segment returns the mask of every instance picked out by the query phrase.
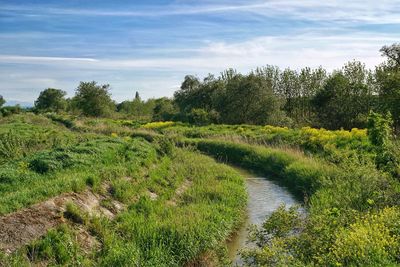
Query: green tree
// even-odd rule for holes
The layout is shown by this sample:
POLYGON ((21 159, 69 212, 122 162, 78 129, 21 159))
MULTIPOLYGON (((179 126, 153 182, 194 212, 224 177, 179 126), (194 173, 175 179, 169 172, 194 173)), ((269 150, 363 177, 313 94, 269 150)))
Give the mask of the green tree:
POLYGON ((0 108, 4 105, 6 101, 5 100, 1 94, 0 96, 0 108))
POLYGON ((172 120, 177 113, 177 109, 174 105, 172 100, 165 97, 158 99, 155 101, 155 105, 153 111, 153 115, 152 120, 155 121, 165 121, 172 120))
POLYGON ((384 57, 385 55, 388 59, 388 64, 393 67, 399 68, 400 66, 400 43, 395 43, 389 46, 383 46, 380 50, 380 51, 384 57))
POLYGON ((66 94, 66 92, 59 89, 52 88, 48 88, 40 92, 39 96, 35 102, 35 107, 38 111, 51 112, 58 112, 64 110, 65 110, 67 103, 65 98, 66 94))
POLYGON ((394 122, 394 126, 397 132, 400 130, 400 62, 400 44, 394 44, 390 46, 386 46, 382 47, 381 51, 383 55, 387 57, 387 61, 383 64, 377 67, 375 71, 375 76, 379 98, 379 107, 382 112, 389 112, 392 114, 394 122))
POLYGON ((141 102, 141 99, 138 91, 136 91, 135 96, 135 100, 140 100, 141 102))
POLYGON ((274 95, 273 90, 265 80, 254 74, 250 74, 247 76, 237 74, 228 81, 226 85, 224 101, 220 105, 221 110, 217 110, 221 115, 222 122, 232 124, 239 124, 243 123, 256 124, 267 124, 275 114, 280 112, 281 103, 278 98, 274 95))
POLYGON ((347 63, 341 70, 334 72, 327 80, 321 91, 317 92, 312 102, 318 117, 320 126, 330 129, 337 129, 342 127, 346 129, 350 129, 354 127, 365 127, 366 125, 368 114, 372 107, 371 100, 373 98, 372 85, 369 83, 371 74, 365 67, 365 65, 356 61, 347 63))
POLYGON ((115 105, 110 96, 108 84, 103 85, 99 85, 94 81, 90 82, 81 82, 76 90, 76 94, 72 100, 74 104, 84 115, 91 116, 103 116, 110 115, 115 109, 115 105))
POLYGON ((288 68, 281 73, 280 82, 280 90, 283 94, 285 98, 285 102, 284 109, 289 117, 298 120, 298 101, 300 98, 300 87, 298 73, 295 71, 288 68))
POLYGON ((371 112, 368 118, 368 135, 370 142, 375 146, 376 156, 375 161, 378 168, 385 170, 389 172, 395 176, 400 176, 400 168, 399 155, 398 149, 392 140, 393 138, 393 119, 389 111, 386 115, 382 115, 378 113, 371 112))
POLYGON ((180 90, 176 91, 174 94, 174 103, 179 107, 181 111, 185 113, 189 112, 192 108, 197 106, 196 95, 197 92, 201 91, 201 83, 198 78, 192 75, 186 75, 181 85, 180 90))

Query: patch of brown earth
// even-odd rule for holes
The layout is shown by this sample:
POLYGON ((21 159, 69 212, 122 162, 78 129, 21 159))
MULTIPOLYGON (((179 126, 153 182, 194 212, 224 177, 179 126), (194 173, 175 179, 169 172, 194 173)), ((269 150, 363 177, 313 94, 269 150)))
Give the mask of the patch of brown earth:
POLYGON ((48 230, 57 226, 64 222, 63 214, 66 203, 71 202, 78 206, 84 212, 92 216, 105 216, 111 219, 119 212, 125 208, 125 205, 113 199, 111 200, 111 208, 109 209, 101 206, 101 201, 107 198, 105 196, 94 193, 89 189, 79 193, 66 193, 13 213, 0 217, 0 250, 10 253, 38 238, 46 234, 48 230))
POLYGON ((151 198, 150 199, 154 201, 155 200, 159 197, 158 196, 156 193, 149 191, 147 191, 147 195, 151 198))
POLYGON ((193 183, 193 182, 189 180, 185 180, 177 189, 175 193, 175 196, 171 199, 167 201, 168 206, 169 205, 175 206, 178 204, 176 203, 178 199, 193 183))
POLYGON ((83 249, 84 253, 88 254, 95 248, 99 248, 100 246, 100 242, 92 235, 87 231, 87 229, 80 225, 76 225, 75 229, 76 233, 76 238, 81 248, 83 249))

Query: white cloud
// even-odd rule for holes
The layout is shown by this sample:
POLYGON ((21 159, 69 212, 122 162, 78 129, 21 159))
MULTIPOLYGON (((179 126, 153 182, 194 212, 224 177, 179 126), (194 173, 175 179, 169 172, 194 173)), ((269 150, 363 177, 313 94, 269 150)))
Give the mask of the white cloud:
POLYGON ((118 10, 97 9, 61 8, 49 6, 34 6, 4 5, 0 7, 1 10, 8 12, 12 11, 19 12, 19 15, 62 15, 95 16, 130 17, 149 17, 174 16, 217 13, 215 14, 246 12, 266 17, 275 16, 289 17, 313 21, 327 21, 325 22, 339 21, 354 22, 354 21, 377 24, 388 23, 400 23, 400 18, 397 11, 400 9, 400 1, 396 0, 382 0, 378 1, 372 0, 356 0, 352 1, 342 0, 323 1, 317 0, 270 0, 268 1, 240 1, 235 4, 225 1, 219 1, 221 4, 201 4, 201 2, 193 5, 183 4, 178 4, 166 6, 145 7, 139 8, 131 7, 130 9, 118 10))
MULTIPOLYGON (((207 26, 199 30, 210 41, 192 40, 189 46, 183 42, 167 47, 162 44, 154 45, 154 49, 131 46, 128 40, 124 44, 107 42, 85 51, 88 43, 78 34, 56 32, 0 32, 0 40, 11 40, 17 44, 22 40, 42 40, 46 38, 63 38, 55 45, 34 50, 28 50, 27 54, 19 53, 0 55, 0 78, 3 82, 2 90, 15 99, 29 100, 41 90, 49 86, 67 90, 70 96, 80 80, 95 80, 113 85, 112 93, 117 100, 123 100, 133 90, 144 91, 143 97, 171 95, 185 74, 205 75, 210 72, 217 74, 227 68, 235 68, 242 72, 267 64, 276 65, 282 68, 289 67, 297 69, 305 66, 316 67, 321 65, 330 70, 341 67, 345 62, 355 59, 364 62, 371 68, 383 61, 378 50, 384 45, 400 41, 400 32, 386 33, 354 30, 358 27, 367 27, 367 24, 400 24, 400 17, 397 12, 400 8, 400 0, 354 1, 334 0, 330 1, 304 0, 241 1, 218 1, 199 2, 194 5, 181 5, 186 1, 181 1, 172 6, 160 6, 121 10, 89 9, 72 9, 33 5, 29 6, 1 5, 0 12, 13 16, 36 15, 40 16, 55 15, 137 17, 153 17, 204 14, 214 14, 221 18, 230 18, 240 15, 247 19, 256 19, 267 27, 271 17, 282 22, 289 20, 301 23, 305 21, 312 22, 292 28, 287 24, 280 35, 267 35, 268 29, 261 31, 264 35, 238 41, 226 41, 223 35, 218 39, 204 30, 210 27, 217 32, 220 25, 207 26), (123 52, 124 58, 108 56, 99 57, 94 55, 107 54, 106 50, 123 52), (51 55, 73 55, 72 47, 80 48, 75 57, 47 56, 51 55), (43 53, 42 56, 27 56, 29 52, 36 55, 43 53), (143 77, 139 73, 147 73, 143 77), (77 42, 74 47, 71 42, 77 42), (198 46, 192 47, 197 42, 198 46)), ((197 19, 191 27, 195 29, 206 20, 197 19)), ((152 30, 157 34, 159 29, 142 29, 147 33, 152 30)), ((234 28, 227 38, 234 39, 234 28)), ((251 26, 239 30, 252 32, 251 26)), ((130 29, 122 29, 125 33, 130 29)), ((227 24, 233 28, 234 24, 227 24)))
POLYGON ((359 33, 328 35, 322 32, 314 32, 288 36, 264 36, 241 42, 232 43, 222 42, 210 42, 205 46, 199 49, 194 53, 185 53, 180 57, 160 57, 156 58, 150 57, 142 58, 115 59, 60 57, 36 57, 17 55, 0 55, 0 63, 38 64, 55 66, 61 68, 72 68, 91 70, 106 70, 153 69, 171 71, 206 72, 218 72, 226 68, 232 67, 241 70, 248 70, 255 67, 270 64, 285 67, 300 68, 306 66, 316 67, 321 65, 329 69, 339 68, 347 61, 354 59, 364 61, 370 68, 382 61, 379 50, 383 45, 392 43, 399 39, 400 35, 381 34, 372 36, 364 33, 359 33))
POLYGON ((81 58, 75 57, 77 58, 65 57, 50 57, 42 56, 44 57, 36 56, 32 56, 10 55, 0 55, 0 63, 39 63, 60 62, 94 62, 98 61, 96 59, 88 58, 81 58))

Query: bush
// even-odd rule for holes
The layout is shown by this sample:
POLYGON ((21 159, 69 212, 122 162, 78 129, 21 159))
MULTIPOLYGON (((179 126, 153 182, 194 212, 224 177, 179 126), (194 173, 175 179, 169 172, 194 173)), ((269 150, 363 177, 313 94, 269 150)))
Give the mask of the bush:
POLYGON ((217 118, 218 115, 215 113, 210 113, 203 109, 192 109, 190 113, 188 115, 189 122, 198 125, 204 125, 208 124, 212 122, 216 122, 217 118))
POLYGON ((400 221, 400 212, 395 208, 387 208, 376 214, 367 214, 364 218, 359 220, 348 228, 344 228, 337 233, 337 237, 333 245, 330 255, 332 261, 341 266, 394 266, 396 264, 400 250, 399 236, 400 230, 399 219, 400 221))

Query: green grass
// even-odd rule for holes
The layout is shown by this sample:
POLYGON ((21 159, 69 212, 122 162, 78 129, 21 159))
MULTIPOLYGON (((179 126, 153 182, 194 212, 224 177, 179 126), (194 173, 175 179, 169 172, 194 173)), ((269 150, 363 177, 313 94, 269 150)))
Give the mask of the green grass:
POLYGON ((310 158, 303 155, 297 151, 276 149, 259 146, 215 140, 206 140, 198 139, 196 140, 187 140, 187 144, 194 144, 199 150, 215 157, 220 160, 229 162, 247 169, 261 173, 266 176, 278 181, 289 188, 293 192, 299 196, 310 195, 320 188, 326 181, 334 179, 334 175, 333 166, 322 161, 310 158))
POLYGON ((0 214, 4 214, 18 209, 59 194, 63 192, 79 191, 86 187, 86 180, 90 177, 95 176, 101 179, 110 179, 122 176, 128 176, 132 173, 134 173, 143 165, 148 164, 155 159, 155 151, 150 144, 143 142, 139 140, 127 141, 117 138, 99 138, 84 142, 80 144, 57 149, 41 151, 17 161, 3 165, 0 171, 0 192, 2 196, 0 200, 0 214))
POLYGON ((42 116, 38 116, 31 114, 26 114, 22 115, 14 115, 0 119, 0 164, 26 156, 37 151, 70 145, 88 139, 83 136, 78 136, 69 131, 64 127, 54 124, 48 119, 42 116))
MULTIPOLYGON (((121 201, 126 207, 112 220, 105 217, 90 216, 73 203, 68 203, 64 215, 68 223, 50 231, 47 235, 8 256, 0 255, 0 265, 28 266, 32 263, 39 264, 45 262, 51 265, 122 266, 181 266, 189 262, 194 263, 209 260, 216 261, 223 265, 227 264, 225 241, 243 220, 247 197, 243 178, 233 169, 195 151, 175 147, 173 143, 159 136, 150 143, 141 138, 108 137, 103 135, 88 134, 85 140, 54 146, 42 147, 3 163, 0 173, 0 214, 4 215, 66 192, 79 192, 88 188, 96 192, 103 192, 102 182, 109 184, 109 196, 101 201, 102 206, 112 209, 114 201, 121 201), (80 225, 93 235, 99 241, 99 248, 88 252, 77 240, 78 233, 73 225, 80 225), (177 191, 185 183, 185 189, 178 196, 177 191)), ((51 122, 49 127, 61 128, 66 133, 76 138, 77 133, 51 122)), ((26 129, 21 131, 32 131, 36 126, 31 120, 22 123, 26 129)), ((40 125, 49 121, 45 118, 40 117, 40 125)), ((16 118, 6 123, 15 125, 16 118)))
MULTIPOLYGON (((183 149, 175 149, 173 156, 164 155, 159 159, 158 163, 149 169, 146 178, 136 178, 132 181, 116 178, 112 184, 114 191, 113 196, 128 205, 128 209, 120 214, 112 222, 105 218, 101 219, 95 217, 88 219, 72 204, 68 204, 65 216, 76 223, 84 224, 101 242, 101 248, 97 253, 84 256, 78 243, 74 245, 73 255, 56 255, 54 251, 63 250, 62 244, 58 245, 57 240, 68 238, 68 231, 52 231, 39 241, 35 242, 30 248, 35 248, 35 259, 44 259, 57 264, 72 264, 79 259, 89 262, 91 266, 124 266, 132 264, 139 266, 181 266, 189 261, 193 262, 200 261, 203 254, 212 251, 219 251, 219 255, 214 255, 222 263, 227 261, 225 255, 224 242, 229 236, 240 224, 243 218, 247 198, 242 177, 233 169, 195 152, 183 149), (175 196, 175 192, 185 180, 191 180, 191 186, 179 196, 175 196), (148 194, 149 189, 159 197, 152 201, 148 194), (54 244, 50 244, 48 240, 56 240, 54 244), (174 198, 175 204, 169 202, 174 198)), ((19 254, 14 254, 8 260, 14 259, 19 254)))
POLYGON ((1 118, 0 135, 4 153, 0 162, 0 214, 6 214, 65 192, 80 191, 89 188, 96 192, 102 192, 104 181, 109 185, 109 196, 101 201, 101 206, 112 209, 115 201, 122 202, 125 208, 113 219, 88 215, 72 204, 68 204, 66 217, 70 222, 51 231, 44 237, 8 256, 0 255, 0 265, 21 266, 46 262, 53 265, 116 266, 183 266, 188 263, 227 266, 225 240, 239 226, 243 216, 247 198, 243 178, 234 170, 221 162, 227 162, 262 174, 278 181, 304 200, 305 214, 281 207, 253 235, 260 243, 243 253, 250 266, 394 266, 399 265, 400 239, 400 182, 390 173, 376 168, 375 151, 369 142, 365 130, 335 131, 308 128, 294 129, 266 126, 236 125, 214 125, 198 127, 180 124, 151 123, 151 129, 141 128, 142 122, 107 119, 79 118, 49 115, 50 119, 29 114, 1 118), (76 239, 76 224, 91 233, 99 241, 99 247, 88 253, 76 239), (177 195, 182 185, 186 185, 186 190, 177 195), (47 142, 53 136, 55 141, 47 142))
POLYGON ((254 170, 279 181, 285 185, 293 192, 303 195, 307 209, 307 217, 300 215, 289 215, 290 211, 279 211, 263 224, 255 234, 260 240, 257 247, 243 252, 245 257, 250 266, 266 265, 323 266, 394 266, 400 263, 396 257, 400 250, 400 240, 397 235, 400 231, 400 224, 392 222, 400 218, 399 204, 400 182, 389 174, 378 170, 373 160, 368 157, 349 157, 345 152, 341 155, 346 159, 335 165, 326 162, 321 158, 308 157, 297 151, 286 149, 269 148, 241 143, 215 140, 190 139, 183 142, 194 146, 198 149, 223 161, 227 161, 247 169, 254 170), (285 228, 286 235, 278 235, 284 227, 288 227, 291 223, 284 218, 296 218, 297 222, 289 230, 285 228))

